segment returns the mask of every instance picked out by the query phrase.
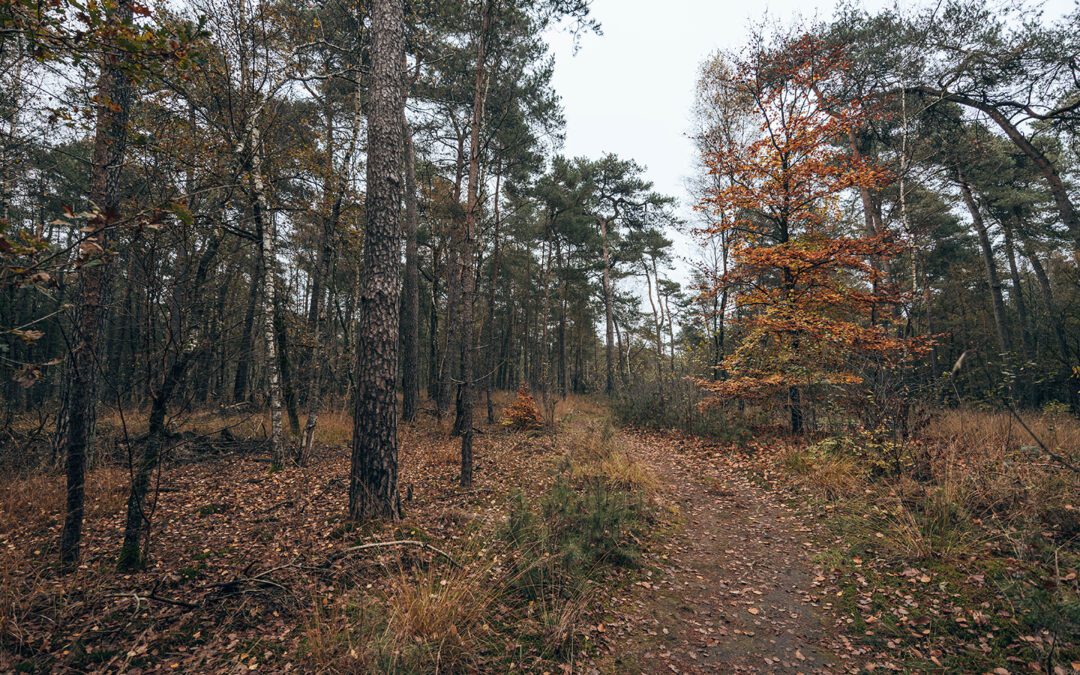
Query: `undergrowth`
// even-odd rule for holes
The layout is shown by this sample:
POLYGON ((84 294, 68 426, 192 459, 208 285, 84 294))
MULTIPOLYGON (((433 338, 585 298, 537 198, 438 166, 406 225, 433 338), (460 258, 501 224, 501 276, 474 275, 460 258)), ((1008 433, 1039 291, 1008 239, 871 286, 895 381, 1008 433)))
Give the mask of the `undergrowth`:
POLYGON ((582 625, 600 583, 618 569, 636 567, 640 554, 638 543, 651 520, 650 496, 657 485, 654 476, 618 447, 610 422, 589 405, 575 405, 565 415, 556 446, 565 453, 556 464, 554 481, 544 493, 530 498, 521 489, 513 493, 494 542, 482 531, 455 553, 457 567, 437 562, 398 570, 379 582, 380 588, 354 587, 335 594, 333 601, 316 601, 316 610, 304 628, 305 659, 315 670, 337 672, 391 672, 414 673, 538 669, 549 662, 568 663, 590 646, 582 625))
POLYGON ((755 427, 767 426, 772 423, 771 415, 757 409, 736 409, 734 404, 712 404, 701 406, 705 398, 699 386, 685 380, 675 380, 658 386, 653 383, 642 383, 624 388, 611 399, 611 411, 620 424, 644 429, 663 430, 675 430, 705 438, 742 445, 753 437, 755 427))
MULTIPOLYGON (((1051 459, 1008 413, 963 410, 941 413, 913 438, 903 444, 868 433, 831 438, 785 449, 779 462, 787 475, 816 496, 837 543, 823 557, 836 568, 851 626, 870 646, 901 658, 903 667, 985 671, 1017 664, 1046 673, 1080 660, 1080 590, 1076 576, 1080 563, 1080 476, 1051 459)), ((1066 414, 1027 415, 1026 424, 1050 450, 1075 462, 1080 452, 1080 423, 1066 414)))

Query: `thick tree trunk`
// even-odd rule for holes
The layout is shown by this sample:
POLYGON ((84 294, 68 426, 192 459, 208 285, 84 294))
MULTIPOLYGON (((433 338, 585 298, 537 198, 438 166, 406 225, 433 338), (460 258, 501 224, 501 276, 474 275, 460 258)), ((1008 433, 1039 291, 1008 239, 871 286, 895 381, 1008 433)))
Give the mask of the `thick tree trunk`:
POLYGON ((402 341, 402 385, 403 395, 402 418, 407 422, 416 418, 419 395, 419 279, 417 235, 419 218, 416 179, 415 149, 411 129, 406 122, 404 128, 405 235, 405 265, 401 319, 402 341))
POLYGON ((403 125, 405 99, 403 58, 404 54, 404 0, 373 0, 371 7, 372 35, 371 58, 371 92, 368 132, 367 192, 365 202, 365 233, 358 328, 357 383, 349 490, 349 516, 355 520, 377 517, 399 518, 401 514, 398 480, 396 377, 398 362, 401 278, 400 273, 403 125))
MULTIPOLYGON (((87 226, 89 230, 78 252, 79 281, 76 299, 78 310, 75 339, 69 362, 68 411, 64 443, 66 486, 66 508, 60 543, 61 568, 72 570, 79 560, 85 501, 85 476, 87 457, 91 447, 97 412, 98 351, 102 337, 103 308, 108 294, 109 268, 106 257, 110 229, 117 221, 120 202, 119 181, 127 142, 127 125, 132 99, 132 85, 122 63, 123 50, 106 50, 97 86, 97 115, 90 181, 90 199, 97 211, 87 226)), ((121 26, 130 23, 133 13, 131 0, 119 0, 110 18, 121 26)))

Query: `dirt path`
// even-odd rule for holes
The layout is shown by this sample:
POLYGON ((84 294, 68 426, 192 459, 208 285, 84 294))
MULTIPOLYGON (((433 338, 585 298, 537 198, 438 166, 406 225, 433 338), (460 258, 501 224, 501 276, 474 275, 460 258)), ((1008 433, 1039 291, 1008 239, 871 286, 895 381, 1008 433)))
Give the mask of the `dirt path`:
POLYGON ((841 672, 848 669, 837 655, 834 623, 823 578, 811 559, 810 528, 777 498, 751 482, 724 461, 706 460, 699 453, 669 438, 643 436, 632 439, 635 455, 653 468, 661 483, 661 501, 673 511, 677 527, 646 555, 650 572, 615 604, 612 623, 606 627, 618 672, 680 673, 778 672, 783 673, 841 672))

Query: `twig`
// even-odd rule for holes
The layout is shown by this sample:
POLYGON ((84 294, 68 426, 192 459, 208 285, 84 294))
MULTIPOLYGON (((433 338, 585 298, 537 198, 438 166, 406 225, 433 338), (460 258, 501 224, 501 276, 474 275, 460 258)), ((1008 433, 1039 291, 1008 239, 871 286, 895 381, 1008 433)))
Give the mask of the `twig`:
POLYGON ((295 505, 296 501, 292 499, 288 499, 277 503, 272 505, 257 512, 257 513, 262 514, 266 514, 274 511, 280 508, 295 505))
POLYGON ((1045 454, 1067 468, 1076 473, 1080 473, 1080 468, 1073 464, 1067 459, 1051 451, 1043 442, 1027 425, 1011 404, 1007 400, 1003 402, 1008 410, 1021 426, 1045 454))
POLYGON ((141 604, 142 600, 154 601, 165 604, 192 609, 196 609, 200 606, 196 604, 164 597, 152 593, 145 595, 139 595, 137 592, 133 591, 129 593, 120 593, 110 594, 109 597, 116 597, 131 598, 135 600, 137 605, 141 604))
POLYGON ((223 595, 237 595, 254 592, 261 588, 269 587, 276 588, 289 594, 291 590, 282 584, 270 578, 271 574, 285 569, 316 570, 321 568, 301 565, 297 558, 294 561, 266 569, 256 573, 252 574, 252 569, 258 560, 254 560, 245 567, 241 575, 228 581, 213 584, 209 587, 223 595), (245 588, 246 585, 255 587, 253 588, 245 588))
POLYGON ((398 546, 412 546, 428 550, 441 556, 454 566, 461 569, 462 565, 446 552, 427 543, 415 540, 393 540, 395 541, 377 542, 373 542, 355 546, 345 549, 334 554, 327 559, 326 564, 328 565, 351 553, 371 549, 398 546))

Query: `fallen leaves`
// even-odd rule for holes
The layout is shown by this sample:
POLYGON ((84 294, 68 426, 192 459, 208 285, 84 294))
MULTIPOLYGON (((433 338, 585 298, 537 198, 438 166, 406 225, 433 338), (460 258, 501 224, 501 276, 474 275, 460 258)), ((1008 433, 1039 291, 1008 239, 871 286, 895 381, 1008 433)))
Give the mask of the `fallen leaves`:
MULTIPOLYGON (((375 540, 422 538, 435 544, 464 542, 468 532, 492 532, 502 524, 512 489, 536 495, 548 487, 558 455, 545 441, 497 431, 477 437, 476 489, 464 492, 456 487, 456 463, 444 459, 456 454, 457 442, 430 425, 402 428, 401 484, 412 486, 413 501, 405 503, 408 520, 395 526, 354 529, 343 519, 347 497, 348 448, 317 448, 307 466, 268 474, 266 463, 251 455, 227 455, 165 468, 154 514, 150 567, 143 573, 116 575, 113 561, 120 541, 127 471, 117 471, 116 490, 105 493, 92 474, 80 572, 63 578, 48 573, 59 525, 57 501, 37 502, 51 505, 45 517, 27 500, 34 517, 0 519, 6 529, 0 532, 0 641, 16 635, 21 651, 51 656, 59 665, 91 654, 111 671, 155 667, 189 672, 255 668, 279 670, 284 660, 299 664, 301 633, 294 628, 306 620, 310 604, 333 605, 335 577, 365 579, 372 594, 382 591, 381 576, 402 566, 429 565, 438 555, 418 549, 365 551, 365 556, 323 570, 318 564, 336 551, 375 540), (251 653, 241 660, 242 649, 249 644, 271 645, 271 654, 251 653), (224 593, 219 589, 239 578, 256 580, 224 593), (469 518, 446 517, 455 512, 471 514, 469 518), (99 503, 108 496, 108 509, 99 503)), ((17 666, 6 651, 0 649, 0 672, 17 666)), ((58 481, 49 476, 48 492, 63 500, 58 481)), ((37 481, 16 495, 42 494, 37 481)))

